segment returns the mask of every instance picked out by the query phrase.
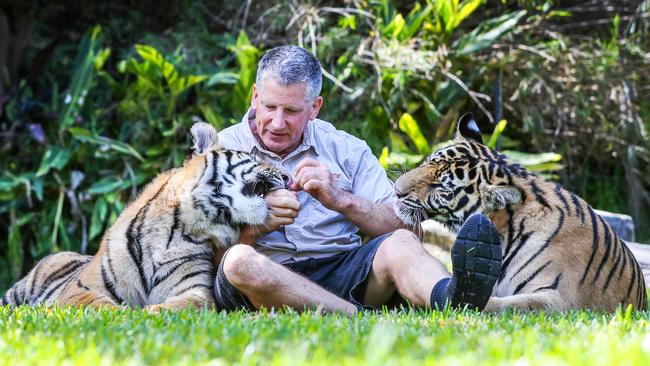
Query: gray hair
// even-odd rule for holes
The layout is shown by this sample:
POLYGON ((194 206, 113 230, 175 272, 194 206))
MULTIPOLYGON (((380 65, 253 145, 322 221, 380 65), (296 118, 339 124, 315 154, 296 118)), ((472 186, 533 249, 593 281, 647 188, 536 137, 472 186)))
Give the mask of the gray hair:
POLYGON ((290 46, 282 46, 276 47, 266 52, 259 62, 256 77, 256 84, 258 89, 262 90, 263 86, 263 81, 265 77, 273 77, 275 81, 284 86, 296 84, 305 84, 307 89, 305 99, 309 101, 316 99, 320 94, 322 86, 322 76, 320 63, 315 56, 302 47, 292 45, 290 46))

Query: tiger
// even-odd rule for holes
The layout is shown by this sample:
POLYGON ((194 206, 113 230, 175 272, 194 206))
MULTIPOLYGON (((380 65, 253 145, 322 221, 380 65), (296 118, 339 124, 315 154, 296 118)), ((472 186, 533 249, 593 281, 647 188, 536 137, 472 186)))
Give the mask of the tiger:
POLYGON ((148 184, 134 201, 128 205, 104 234, 98 252, 93 256, 64 252, 53 254, 39 261, 31 271, 4 294, 0 302, 14 306, 47 304, 120 308, 125 307, 143 307, 154 313, 164 309, 175 310, 188 307, 214 307, 213 283, 216 273, 213 257, 219 250, 223 251, 237 241, 242 225, 262 225, 269 213, 263 196, 270 191, 287 187, 285 175, 253 154, 224 149, 218 142, 218 134, 215 128, 203 121, 192 125, 193 154, 180 167, 161 173, 148 184))
POLYGON ((545 180, 484 145, 479 127, 471 114, 466 114, 458 121, 455 138, 452 143, 433 152, 417 167, 400 176, 394 185, 397 198, 394 208, 396 214, 404 223, 415 227, 425 219, 432 219, 441 223, 456 233, 469 216, 479 213, 487 215, 497 228, 502 248, 502 270, 485 308, 486 312, 501 312, 507 309, 523 311, 562 311, 584 309, 612 312, 620 306, 643 310, 647 309, 647 293, 641 268, 626 245, 603 219, 580 197, 562 188, 560 184, 545 180))

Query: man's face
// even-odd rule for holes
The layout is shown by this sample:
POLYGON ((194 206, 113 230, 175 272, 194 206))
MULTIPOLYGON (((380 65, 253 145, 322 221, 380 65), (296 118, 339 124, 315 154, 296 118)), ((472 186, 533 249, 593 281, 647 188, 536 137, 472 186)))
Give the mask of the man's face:
POLYGON ((309 121, 315 119, 324 100, 320 96, 311 102, 305 99, 307 88, 306 84, 295 84, 284 86, 280 85, 271 77, 266 77, 263 82, 263 91, 253 85, 252 107, 256 110, 255 121, 257 132, 266 148, 284 157, 300 145, 303 133, 309 121))

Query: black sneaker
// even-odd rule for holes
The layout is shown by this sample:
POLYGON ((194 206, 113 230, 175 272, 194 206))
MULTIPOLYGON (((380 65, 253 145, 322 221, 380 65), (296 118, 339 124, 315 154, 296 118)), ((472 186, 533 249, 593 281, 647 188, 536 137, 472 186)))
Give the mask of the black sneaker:
POLYGON ((460 230, 451 250, 453 273, 447 289, 447 297, 452 307, 457 308, 462 308, 466 306, 470 309, 481 310, 485 307, 491 295, 494 286, 501 272, 502 256, 499 236, 495 226, 487 217, 481 214, 476 214, 469 217, 460 230))

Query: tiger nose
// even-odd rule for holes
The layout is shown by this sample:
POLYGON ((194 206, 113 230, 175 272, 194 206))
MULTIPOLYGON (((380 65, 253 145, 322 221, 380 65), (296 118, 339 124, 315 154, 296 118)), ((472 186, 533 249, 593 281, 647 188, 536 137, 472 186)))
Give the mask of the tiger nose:
POLYGON ((286 189, 290 189, 288 188, 292 185, 293 181, 290 175, 285 173, 281 173, 281 176, 284 183, 286 189))
POLYGON ((403 198, 408 194, 402 192, 397 189, 395 189, 395 193, 397 197, 401 199, 402 198, 403 198))

